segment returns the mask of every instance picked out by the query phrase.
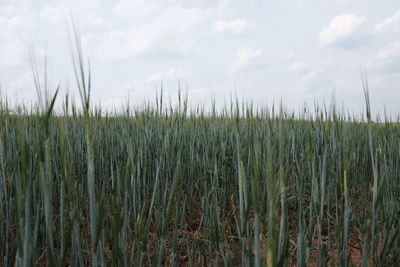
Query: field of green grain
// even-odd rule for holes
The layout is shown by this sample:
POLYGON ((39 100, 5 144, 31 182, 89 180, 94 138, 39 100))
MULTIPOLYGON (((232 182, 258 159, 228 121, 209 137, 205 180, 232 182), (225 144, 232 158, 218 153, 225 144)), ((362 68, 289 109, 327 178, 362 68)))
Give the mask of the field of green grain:
MULTIPOLYGON (((220 266, 353 266, 393 266, 400 263, 400 120, 387 116, 380 121, 371 119, 367 86, 365 90, 366 110, 363 117, 355 117, 333 107, 317 106, 295 113, 279 107, 260 108, 234 103, 220 110, 187 109, 187 100, 183 97, 176 107, 166 106, 160 94, 155 103, 138 110, 129 108, 117 114, 107 113, 90 106, 90 78, 77 57, 76 76, 82 103, 76 106, 68 96, 42 94, 37 106, 30 108, 10 109, 6 97, 0 100, 0 266, 7 266, 220 266), (54 98, 63 103, 56 113, 53 109, 54 98)), ((48 92, 37 82, 38 92, 48 92)))

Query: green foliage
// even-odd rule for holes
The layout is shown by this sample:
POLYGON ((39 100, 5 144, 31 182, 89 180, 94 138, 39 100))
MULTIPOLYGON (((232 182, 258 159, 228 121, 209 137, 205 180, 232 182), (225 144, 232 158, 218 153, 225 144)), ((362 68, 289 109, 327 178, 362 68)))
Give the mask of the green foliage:
POLYGON ((279 114, 267 109, 254 110, 251 105, 232 104, 218 112, 214 106, 208 115, 201 109, 191 111, 187 107, 187 98, 181 99, 177 107, 163 105, 162 93, 157 97, 155 107, 147 105, 141 110, 134 110, 128 105, 122 114, 107 113, 90 107, 90 71, 84 71, 80 45, 77 41, 78 57, 74 64, 82 102, 80 110, 67 95, 63 101, 63 115, 53 112, 58 90, 51 97, 46 85, 41 82, 34 57, 32 61, 40 106, 29 110, 23 107, 12 113, 5 98, 0 98, 0 255, 1 266, 65 265, 144 266, 180 265, 185 264, 223 266, 241 265, 245 266, 330 265, 348 266, 353 264, 390 266, 400 264, 400 155, 400 123, 386 118, 382 121, 372 121, 367 86, 364 81, 367 110, 365 120, 337 112, 334 105, 329 109, 318 107, 295 114, 280 108, 279 114))
MULTIPOLYGON (((93 110, 79 112, 71 103, 62 116, 52 116, 50 111, 13 114, 4 108, 0 114, 0 236, 1 240, 0 253, 3 266, 46 264, 56 265, 97 263, 101 265, 132 265, 196 263, 218 265, 286 265, 292 262, 302 266, 312 263, 350 265, 360 255, 358 263, 384 265, 399 263, 400 239, 398 227, 400 210, 399 166, 400 130, 398 122, 348 119, 346 115, 323 109, 296 115, 282 110, 277 116, 266 110, 256 112, 247 106, 234 107, 235 115, 226 109, 211 116, 172 107, 159 110, 147 107, 141 112, 132 110, 123 114, 104 114, 96 117, 93 110)), ((53 108, 53 97, 47 108, 53 108)))

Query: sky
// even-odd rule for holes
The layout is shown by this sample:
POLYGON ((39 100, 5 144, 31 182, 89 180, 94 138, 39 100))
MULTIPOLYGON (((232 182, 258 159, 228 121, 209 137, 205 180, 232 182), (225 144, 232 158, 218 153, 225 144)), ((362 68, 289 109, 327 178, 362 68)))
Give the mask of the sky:
POLYGON ((296 110, 306 105, 329 103, 334 95, 338 106, 351 113, 357 114, 362 112, 365 105, 360 75, 365 72, 368 78, 373 114, 388 112, 394 114, 400 113, 400 2, 396 0, 302 0, 267 1, 263 0, 115 0, 62 0, 58 1, 42 0, 0 0, 0 89, 17 103, 33 103, 37 99, 30 62, 30 55, 35 54, 39 68, 43 69, 45 57, 47 61, 48 83, 50 90, 54 90, 60 82, 62 91, 78 96, 71 60, 71 22, 73 17, 80 32, 85 60, 90 61, 93 87, 92 100, 106 108, 120 107, 128 102, 140 106, 145 101, 153 101, 162 84, 164 97, 176 104, 179 87, 187 94, 191 105, 208 105, 214 101, 218 107, 230 102, 231 97, 259 106, 283 102, 288 108, 296 110))

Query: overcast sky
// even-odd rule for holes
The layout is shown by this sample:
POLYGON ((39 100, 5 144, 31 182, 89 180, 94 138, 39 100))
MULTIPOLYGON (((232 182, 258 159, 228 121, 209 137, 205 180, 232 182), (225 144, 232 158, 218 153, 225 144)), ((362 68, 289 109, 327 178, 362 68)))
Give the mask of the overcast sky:
POLYGON ((107 107, 120 105, 130 99, 130 103, 142 103, 144 99, 153 100, 156 89, 163 80, 165 95, 175 98, 179 80, 183 89, 187 87, 190 103, 203 104, 214 100, 220 104, 229 100, 231 95, 259 104, 283 101, 288 107, 299 108, 305 103, 329 102, 334 91, 338 104, 355 113, 362 111, 364 103, 360 73, 365 70, 368 75, 372 105, 375 111, 382 111, 384 106, 392 113, 400 113, 400 0, 369 1, 365 0, 287 0, 277 1, 255 0, 240 1, 236 0, 118 0, 52 1, 48 0, 22 1, 0 0, 0 79, 2 90, 11 96, 25 102, 34 101, 36 96, 30 67, 29 54, 33 47, 39 59, 47 53, 50 84, 54 89, 60 80, 64 90, 69 82, 70 91, 78 95, 72 74, 68 26, 72 14, 76 20, 82 36, 85 58, 90 59, 93 75, 93 100, 107 107))

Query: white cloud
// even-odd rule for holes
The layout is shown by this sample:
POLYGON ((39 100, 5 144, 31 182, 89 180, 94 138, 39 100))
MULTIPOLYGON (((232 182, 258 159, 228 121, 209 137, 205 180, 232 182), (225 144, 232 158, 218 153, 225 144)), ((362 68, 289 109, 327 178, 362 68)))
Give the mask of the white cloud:
POLYGON ((244 68, 248 66, 254 59, 258 58, 262 54, 262 50, 261 49, 257 49, 249 46, 245 46, 236 51, 236 58, 235 60, 231 65, 228 70, 228 73, 235 73, 244 68))
POLYGON ((67 18, 67 14, 68 14, 67 10, 57 6, 47 6, 40 11, 40 17, 43 19, 53 23, 58 23, 62 22, 67 18))
POLYGON ((33 89, 34 89, 33 77, 31 71, 27 71, 20 74, 8 84, 9 89, 13 89, 19 92, 34 91, 33 89))
POLYGON ((290 53, 286 55, 286 60, 289 61, 293 59, 295 55, 295 53, 294 52, 290 52, 290 53))
POLYGON ((79 27, 83 30, 86 30, 97 29, 101 31, 105 29, 110 26, 106 19, 100 15, 95 12, 90 11, 92 10, 88 10, 84 12, 83 11, 84 15, 80 18, 78 18, 79 27))
POLYGON ((14 67, 22 64, 25 60, 27 48, 28 47, 27 42, 33 34, 33 16, 29 10, 22 7, 19 13, 12 9, 4 15, 0 14, 0 27, 1 31, 0 38, 0 68, 14 67))
POLYGON ((152 1, 138 0, 134 1, 128 0, 121 0, 116 4, 112 10, 117 16, 128 19, 133 20, 140 20, 151 15, 155 14, 155 12, 159 11, 161 7, 157 2, 152 1))
POLYGON ((214 29, 216 32, 229 33, 235 34, 238 35, 242 34, 248 30, 256 26, 255 25, 255 24, 242 19, 238 20, 233 20, 229 21, 225 20, 218 20, 214 25, 214 29))
POLYGON ((313 71, 308 72, 306 75, 305 74, 302 78, 302 81, 307 82, 311 81, 312 80, 316 77, 317 74, 313 71))
POLYGON ((381 31, 392 30, 396 32, 400 31, 400 10, 396 10, 398 11, 392 16, 386 19, 381 23, 376 25, 375 28, 377 31, 381 31))
POLYGON ((176 81, 184 76, 184 72, 180 69, 178 69, 171 67, 165 72, 161 72, 150 75, 146 78, 146 81, 149 82, 171 81, 176 81))
POLYGON ((310 68, 310 64, 306 62, 294 62, 289 68, 290 71, 293 72, 298 73, 302 73, 307 72, 310 68))
POLYGON ((219 0, 218 3, 219 1, 218 6, 218 10, 221 11, 225 10, 231 3, 231 0, 219 0))
POLYGON ((396 41, 387 45, 381 49, 367 62, 367 66, 371 68, 374 68, 379 69, 382 71, 390 73, 395 72, 399 72, 400 70, 400 41, 396 41))
POLYGON ((96 58, 102 61, 110 61, 122 59, 146 53, 151 49, 163 55, 180 55, 188 53, 194 46, 193 36, 195 36, 195 28, 206 19, 213 11, 209 9, 191 8, 183 8, 178 6, 174 6, 163 10, 153 16, 149 16, 140 23, 128 24, 125 28, 118 25, 114 25, 103 31, 86 35, 87 45, 93 47, 96 58))
POLYGON ((330 0, 327 2, 331 2, 329 3, 339 6, 344 6, 346 7, 350 5, 355 3, 357 1, 355 0, 330 0))
POLYGON ((350 37, 358 29, 363 25, 366 19, 365 17, 352 14, 344 14, 334 18, 330 23, 328 27, 322 29, 319 35, 319 40, 322 44, 327 45, 336 43, 344 40, 350 37))
POLYGON ((396 56, 400 53, 400 41, 396 41, 386 46, 377 53, 377 59, 382 61, 389 60, 396 56))
POLYGON ((33 16, 30 12, 26 11, 21 12, 13 15, 7 16, 8 15, 2 16, 0 14, 0 26, 1 32, 0 37, 0 41, 6 41, 11 39, 29 37, 25 35, 31 35, 33 27, 33 16))
POLYGON ((2 68, 15 67, 21 64, 25 61, 24 59, 26 55, 25 51, 26 47, 27 46, 24 46, 21 40, 17 39, 0 44, 0 59, 1 57, 0 65, 0 69, 2 68))
POLYGON ((153 44, 157 42, 157 35, 154 33, 142 31, 133 26, 129 28, 115 29, 100 33, 90 33, 84 36, 85 40, 84 44, 87 47, 92 47, 95 57, 101 61, 110 61, 122 59, 139 54, 150 48, 153 44), (97 46, 93 45, 97 43, 97 46))
POLYGON ((81 32, 85 32, 90 31, 95 29, 99 29, 103 30, 110 25, 107 20, 111 19, 106 16, 102 16, 102 10, 104 10, 100 2, 98 1, 92 1, 87 1, 79 2, 79 8, 77 8, 73 5, 74 1, 59 1, 53 5, 44 6, 41 10, 38 10, 38 14, 41 19, 52 24, 56 24, 57 29, 64 27, 67 23, 71 21, 71 15, 78 27, 81 32))

